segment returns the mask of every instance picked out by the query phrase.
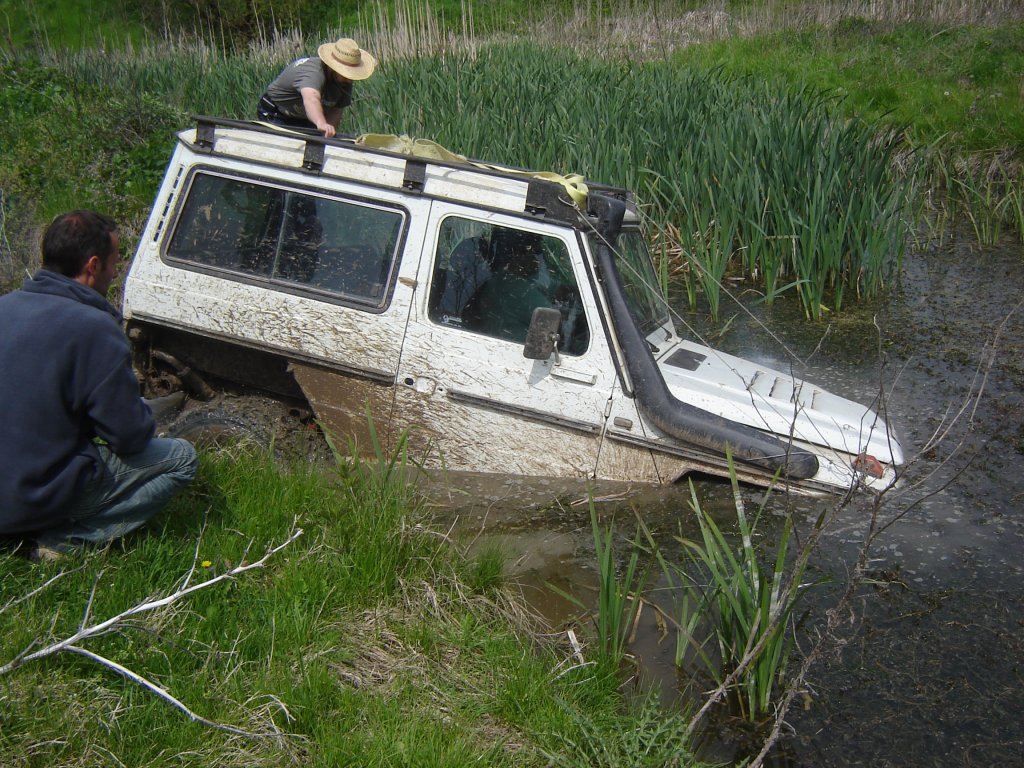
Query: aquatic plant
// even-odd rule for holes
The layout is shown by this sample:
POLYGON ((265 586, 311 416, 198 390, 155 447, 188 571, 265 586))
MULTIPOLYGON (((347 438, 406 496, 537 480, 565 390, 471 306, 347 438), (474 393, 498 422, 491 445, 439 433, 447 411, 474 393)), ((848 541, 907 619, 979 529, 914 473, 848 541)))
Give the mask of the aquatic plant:
POLYGON ((1002 198, 1000 194, 1001 183, 987 176, 979 177, 973 174, 963 174, 954 178, 950 192, 952 196, 960 201, 964 214, 969 221, 979 244, 989 246, 998 242, 1002 228, 1001 201, 1009 198, 1002 198))
POLYGON ((1024 243, 1024 183, 1019 179, 1011 184, 1009 192, 1003 200, 1001 204, 1004 214, 1008 218, 1017 234, 1019 240, 1024 243))
POLYGON ((683 590, 678 614, 676 664, 680 666, 691 651, 719 686, 731 692, 730 698, 743 718, 755 721, 770 713, 774 698, 783 683, 792 644, 792 626, 795 608, 806 587, 800 583, 806 561, 800 558, 788 571, 787 558, 793 523, 787 516, 772 561, 763 565, 753 540, 764 502, 751 522, 747 516, 734 471, 732 478, 739 542, 735 549, 717 523, 701 507, 691 481, 691 503, 700 531, 700 541, 679 537, 691 567, 669 562, 659 551, 657 557, 669 583, 683 590))
POLYGON ((589 508, 599 581, 597 605, 593 609, 578 598, 551 584, 550 588, 592 617, 596 642, 601 662, 615 668, 626 658, 626 647, 641 605, 640 597, 647 580, 647 569, 638 572, 641 549, 638 536, 633 539, 626 565, 621 578, 618 574, 618 565, 614 542, 614 527, 610 524, 604 528, 600 526, 594 500, 589 498, 589 508))

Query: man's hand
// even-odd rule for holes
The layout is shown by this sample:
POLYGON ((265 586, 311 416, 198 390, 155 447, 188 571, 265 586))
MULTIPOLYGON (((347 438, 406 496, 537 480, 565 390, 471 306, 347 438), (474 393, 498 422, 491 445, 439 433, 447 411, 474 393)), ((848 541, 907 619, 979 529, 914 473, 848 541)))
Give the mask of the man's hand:
POLYGON ((334 126, 327 119, 324 112, 321 99, 321 93, 313 87, 305 87, 300 90, 307 119, 316 126, 319 131, 323 132, 325 136, 329 138, 334 136, 336 132, 334 126))

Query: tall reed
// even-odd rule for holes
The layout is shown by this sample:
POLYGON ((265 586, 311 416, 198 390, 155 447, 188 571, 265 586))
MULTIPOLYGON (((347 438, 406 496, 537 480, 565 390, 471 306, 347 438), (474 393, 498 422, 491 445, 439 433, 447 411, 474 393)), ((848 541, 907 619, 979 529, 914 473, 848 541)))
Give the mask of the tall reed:
MULTIPOLYGON (((569 51, 512 42, 446 50, 432 55, 383 57, 380 75, 359 84, 354 105, 347 111, 342 129, 351 132, 388 132, 430 138, 462 154, 516 166, 579 173, 593 179, 633 189, 659 226, 672 224, 681 235, 677 250, 691 265, 714 315, 718 314, 718 286, 725 273, 742 273, 762 282, 768 300, 795 285, 809 317, 840 307, 848 296, 871 297, 883 290, 902 254, 907 228, 905 213, 910 182, 893 172, 893 157, 900 148, 896 134, 880 134, 877 126, 835 118, 830 98, 806 88, 793 90, 752 79, 693 72, 666 61, 643 63, 580 57, 569 51)), ((250 56, 229 55, 200 44, 127 56, 80 53, 60 63, 77 79, 114 91, 163 100, 192 112, 251 118, 257 97, 294 49, 274 62, 272 46, 250 56)))
POLYGON ((669 584, 682 591, 677 624, 676 665, 683 665, 684 659, 692 655, 713 678, 733 694, 730 699, 744 718, 755 721, 767 715, 785 678, 786 667, 792 647, 792 624, 796 607, 805 589, 801 583, 806 560, 799 557, 792 567, 787 561, 793 521, 786 518, 772 559, 764 565, 753 541, 763 505, 752 521, 748 519, 734 472, 732 476, 739 544, 735 547, 712 517, 702 509, 691 482, 691 503, 700 531, 700 541, 679 537, 690 567, 668 561, 648 535, 669 584))
POLYGON ((550 588, 585 612, 592 615, 600 661, 612 667, 618 667, 626 657, 628 640, 641 605, 640 595, 646 583, 647 569, 639 570, 640 547, 637 539, 633 540, 625 567, 620 578, 614 539, 615 535, 612 524, 602 528, 599 523, 596 508, 591 497, 589 505, 592 532, 596 553, 599 585, 597 605, 592 609, 577 597, 549 584, 550 588))

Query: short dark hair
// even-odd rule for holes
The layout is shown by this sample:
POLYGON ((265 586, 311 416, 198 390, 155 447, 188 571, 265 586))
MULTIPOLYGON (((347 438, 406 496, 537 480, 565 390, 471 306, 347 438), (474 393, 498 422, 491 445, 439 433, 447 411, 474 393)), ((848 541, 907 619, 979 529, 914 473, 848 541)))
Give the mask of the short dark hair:
POLYGON ((43 267, 72 278, 79 276, 91 256, 97 255, 105 267, 114 250, 112 234, 117 231, 117 226, 113 219, 103 214, 85 210, 77 210, 62 214, 55 218, 45 231, 42 244, 42 259, 43 267))

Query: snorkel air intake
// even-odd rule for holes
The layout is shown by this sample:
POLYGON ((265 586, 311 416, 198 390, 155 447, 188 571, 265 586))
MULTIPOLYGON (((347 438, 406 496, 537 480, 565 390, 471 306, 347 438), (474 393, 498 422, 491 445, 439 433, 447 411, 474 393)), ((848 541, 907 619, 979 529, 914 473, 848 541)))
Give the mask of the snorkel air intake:
POLYGON ((598 218, 596 252, 597 264, 605 289, 617 335, 639 408, 648 419, 664 432, 683 441, 721 453, 729 446, 734 457, 772 472, 782 470, 783 475, 796 479, 809 479, 818 473, 818 458, 805 450, 797 448, 746 425, 734 422, 681 401, 671 393, 652 354, 650 347, 634 321, 628 305, 613 251, 626 209, 625 202, 591 192, 589 211, 598 218))

